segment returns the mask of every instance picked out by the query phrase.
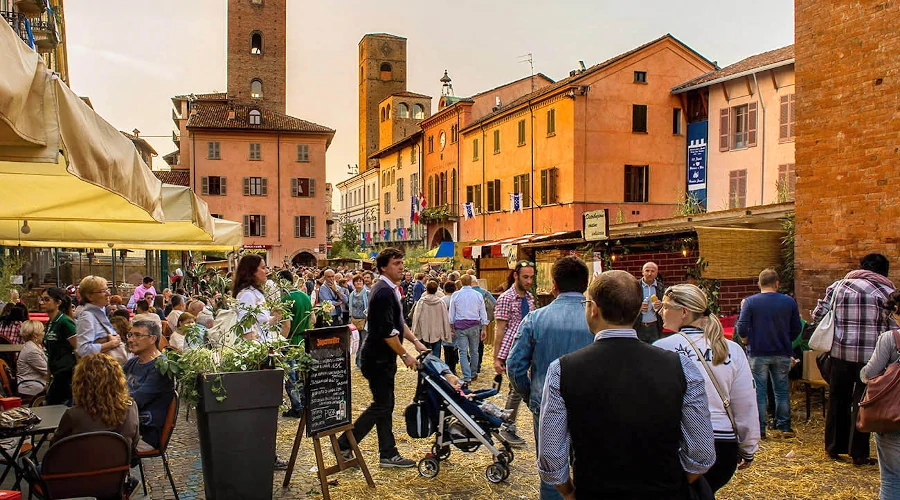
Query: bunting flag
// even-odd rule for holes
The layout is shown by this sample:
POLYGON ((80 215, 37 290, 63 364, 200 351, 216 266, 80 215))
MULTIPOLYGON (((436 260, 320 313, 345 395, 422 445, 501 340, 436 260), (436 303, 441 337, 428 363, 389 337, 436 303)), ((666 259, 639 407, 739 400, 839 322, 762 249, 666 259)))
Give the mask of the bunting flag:
POLYGON ((464 210, 464 214, 466 221, 470 218, 475 218, 474 209, 474 203, 472 202, 468 202, 463 204, 464 210))
POLYGON ((385 229, 381 230, 382 239, 387 241, 388 239, 389 241, 389 231, 385 229))
POLYGON ((420 204, 421 210, 424 211, 427 207, 427 202, 425 197, 423 193, 419 193, 420 204))
POLYGON ((413 194, 411 201, 411 207, 410 220, 414 223, 418 223, 418 201, 417 197, 413 194))
POLYGON ((371 243, 371 240, 372 236, 371 232, 366 232, 364 233, 365 237, 365 241, 369 243, 371 243))
POLYGON ((398 230, 400 238, 400 239, 405 240, 407 235, 406 230, 406 228, 399 228, 398 230))
POLYGON ((523 211, 522 210, 521 197, 521 193, 510 193, 510 202, 511 212, 523 211))

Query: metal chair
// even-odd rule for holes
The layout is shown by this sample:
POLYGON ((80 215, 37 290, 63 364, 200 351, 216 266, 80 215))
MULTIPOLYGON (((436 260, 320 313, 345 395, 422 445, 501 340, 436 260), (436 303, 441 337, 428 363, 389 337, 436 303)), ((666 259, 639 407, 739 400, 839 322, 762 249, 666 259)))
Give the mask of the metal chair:
POLYGON ((144 495, 147 495, 146 482, 143 469, 142 460, 146 458, 152 458, 161 457, 171 486, 176 499, 178 500, 179 496, 172 476, 166 452, 168 444, 174 431, 179 407, 179 398, 176 390, 167 412, 166 419, 161 432, 159 447, 150 451, 138 452, 139 467, 144 495))

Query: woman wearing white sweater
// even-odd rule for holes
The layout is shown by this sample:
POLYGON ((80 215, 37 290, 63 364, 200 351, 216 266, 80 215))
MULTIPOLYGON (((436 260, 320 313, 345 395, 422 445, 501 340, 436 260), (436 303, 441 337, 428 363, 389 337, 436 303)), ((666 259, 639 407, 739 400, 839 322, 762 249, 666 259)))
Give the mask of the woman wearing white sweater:
POLYGON ((665 329, 678 332, 654 343, 658 347, 679 353, 694 361, 699 371, 703 374, 715 438, 716 462, 704 476, 714 493, 728 482, 736 470, 749 467, 758 448, 760 433, 756 395, 748 361, 744 352, 737 344, 724 338, 723 329, 717 317, 709 311, 706 294, 696 286, 686 284, 669 287, 664 294, 661 312, 665 329), (724 401, 729 401, 731 416, 727 410, 724 401), (710 371, 715 378, 715 383, 710 377, 710 371))

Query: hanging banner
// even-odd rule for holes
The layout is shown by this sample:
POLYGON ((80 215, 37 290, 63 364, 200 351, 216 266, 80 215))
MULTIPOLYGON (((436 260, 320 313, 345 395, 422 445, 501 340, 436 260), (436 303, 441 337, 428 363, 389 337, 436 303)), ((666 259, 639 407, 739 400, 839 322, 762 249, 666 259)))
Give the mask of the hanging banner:
POLYGON ((695 198, 703 207, 707 206, 707 157, 708 135, 708 121, 700 122, 688 124, 687 133, 688 148, 687 155, 687 193, 695 198))

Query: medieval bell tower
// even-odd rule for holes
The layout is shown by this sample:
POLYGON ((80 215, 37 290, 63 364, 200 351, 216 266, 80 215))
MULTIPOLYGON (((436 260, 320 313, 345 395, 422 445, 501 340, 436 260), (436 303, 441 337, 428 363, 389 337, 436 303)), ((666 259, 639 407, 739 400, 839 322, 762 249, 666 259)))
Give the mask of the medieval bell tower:
POLYGON ((242 102, 258 102, 267 108, 282 114, 285 112, 286 78, 286 0, 228 0, 227 23, 227 92, 229 97, 242 102))
POLYGON ((360 173, 369 167, 368 157, 379 149, 379 104, 386 98, 395 93, 406 91, 407 67, 407 47, 405 38, 387 34, 366 34, 359 43, 359 163, 360 173))

